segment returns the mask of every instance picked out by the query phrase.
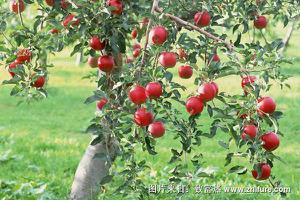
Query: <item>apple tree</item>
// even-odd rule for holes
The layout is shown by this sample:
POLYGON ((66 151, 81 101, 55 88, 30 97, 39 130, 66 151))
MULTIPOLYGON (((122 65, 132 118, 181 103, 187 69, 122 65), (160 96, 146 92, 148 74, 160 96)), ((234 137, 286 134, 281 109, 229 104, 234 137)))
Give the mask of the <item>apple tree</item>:
POLYGON ((279 147, 281 134, 277 120, 283 115, 276 107, 276 100, 265 93, 276 83, 281 87, 290 87, 285 82, 288 77, 281 72, 282 64, 291 62, 279 53, 284 44, 281 39, 268 37, 268 27, 280 24, 286 25, 299 11, 299 0, 253 0, 249 1, 237 0, 226 1, 220 0, 167 0, 76 0, 11 0, 7 3, 1 0, 0 36, 0 60, 12 77, 2 83, 12 85, 11 96, 20 96, 27 102, 47 97, 46 81, 50 78, 48 71, 53 66, 47 59, 50 54, 55 54, 67 47, 72 47, 71 56, 82 51, 90 66, 96 69, 85 77, 94 80, 96 87, 91 96, 85 100, 85 104, 96 103, 97 111, 86 131, 92 134, 93 138, 77 169, 70 193, 70 199, 89 199, 104 191, 104 185, 109 183, 116 174, 121 174, 124 182, 116 189, 117 193, 143 199, 148 196, 146 184, 140 176, 143 171, 148 169, 148 160, 138 158, 135 153, 140 150, 157 157, 156 141, 165 134, 170 134, 182 145, 171 148, 170 164, 175 165, 169 176, 169 183, 186 182, 199 178, 205 174, 202 170, 202 153, 197 150, 203 137, 212 138, 219 132, 226 133, 220 145, 227 149, 231 143, 235 143, 237 151, 226 154, 226 165, 230 164, 233 157, 243 157, 249 160, 251 168, 237 164, 229 169, 230 173, 250 174, 257 180, 269 180, 273 187, 281 184, 272 172, 274 159, 282 160, 272 152, 279 147), (218 80, 228 76, 239 76, 241 81, 241 94, 232 94, 222 91, 222 85, 217 84, 218 80), (201 119, 206 113, 211 119, 208 131, 204 128, 201 119), (126 166, 117 172, 112 167, 117 159, 126 166), (175 67, 179 77, 185 81, 176 82, 171 69, 175 67), (193 83, 192 92, 186 96, 186 87, 184 83, 193 83), (29 8, 36 15, 25 14, 29 8), (193 165, 192 169, 185 166, 186 161, 193 165), (189 161, 185 160, 187 154, 191 155, 189 161))

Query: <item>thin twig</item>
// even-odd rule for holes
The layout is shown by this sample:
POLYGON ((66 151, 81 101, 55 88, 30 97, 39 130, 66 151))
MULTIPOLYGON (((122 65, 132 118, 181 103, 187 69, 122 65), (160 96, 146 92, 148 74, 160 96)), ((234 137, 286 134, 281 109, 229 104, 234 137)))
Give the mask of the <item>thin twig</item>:
POLYGON ((10 45, 14 48, 16 47, 12 44, 12 43, 7 37, 4 33, 5 32, 1 32, 1 33, 10 45))
POLYGON ((22 16, 22 15, 19 9, 20 7, 20 0, 18 0, 18 13, 21 24, 25 29, 29 29, 25 26, 22 16))
POLYGON ((179 24, 180 24, 185 27, 189 29, 192 29, 197 31, 209 38, 210 38, 217 42, 224 43, 229 50, 232 51, 234 48, 235 47, 231 44, 220 38, 215 36, 208 32, 186 21, 180 18, 175 16, 168 13, 164 13, 162 9, 157 6, 156 8, 155 6, 155 11, 156 11, 163 14, 167 17, 179 24))
MULTIPOLYGON (((146 49, 148 45, 149 37, 150 27, 151 29, 152 23, 152 19, 150 19, 147 26, 145 43, 144 48, 141 64, 142 68, 145 64, 146 60, 146 56, 147 52, 146 49)), ((153 4, 152 6, 151 13, 152 15, 155 11, 155 8, 158 7, 159 0, 153 0, 153 4)))

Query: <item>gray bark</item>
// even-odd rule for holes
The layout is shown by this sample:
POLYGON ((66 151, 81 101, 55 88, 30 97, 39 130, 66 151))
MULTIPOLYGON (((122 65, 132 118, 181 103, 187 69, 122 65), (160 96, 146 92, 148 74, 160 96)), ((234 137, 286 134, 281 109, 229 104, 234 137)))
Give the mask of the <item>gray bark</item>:
POLYGON ((71 200, 85 200, 92 199, 96 198, 100 190, 101 182, 109 175, 109 171, 111 167, 112 163, 115 159, 119 151, 118 147, 118 143, 115 139, 107 143, 103 141, 95 145, 89 145, 87 148, 85 153, 82 158, 76 171, 69 198, 71 200))

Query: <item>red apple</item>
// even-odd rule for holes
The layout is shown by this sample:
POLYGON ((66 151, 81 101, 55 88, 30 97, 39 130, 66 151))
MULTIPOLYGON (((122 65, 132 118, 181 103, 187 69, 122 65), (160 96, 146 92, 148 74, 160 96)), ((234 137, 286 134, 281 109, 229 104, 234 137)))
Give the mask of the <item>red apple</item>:
POLYGON ((18 51, 17 54, 16 62, 20 64, 22 64, 26 62, 30 62, 31 60, 32 53, 31 52, 29 49, 22 49, 18 51))
POLYGON ((59 31, 61 30, 54 28, 50 30, 49 33, 53 34, 57 34, 61 32, 59 31))
POLYGON ((142 30, 145 26, 146 28, 149 22, 149 18, 148 17, 144 17, 142 20, 141 25, 140 23, 140 27, 142 30))
POLYGON ((254 21, 254 26, 258 29, 262 29, 266 27, 268 22, 266 17, 264 16, 257 16, 257 17, 254 21))
POLYGON ((257 108, 259 109, 257 109, 259 114, 262 115, 267 114, 265 113, 269 114, 272 114, 276 109, 276 104, 274 100, 272 99, 274 98, 268 97, 263 97, 258 100, 257 108))
POLYGON ((18 14, 19 12, 22 13, 25 9, 25 4, 23 0, 11 0, 10 3, 10 10, 15 13, 18 14))
POLYGON ((175 66, 177 61, 177 55, 175 53, 171 52, 162 52, 159 57, 159 62, 163 67, 167 68, 171 68, 175 66))
POLYGON ((246 140, 247 138, 247 137, 251 139, 254 139, 256 137, 258 130, 256 126, 254 125, 248 125, 244 126, 244 131, 242 135, 242 139, 246 140))
POLYGON ((111 11, 112 16, 113 15, 120 15, 123 11, 123 5, 121 1, 117 0, 108 0, 107 3, 108 6, 113 7, 115 8, 111 11))
POLYGON ((158 121, 151 123, 148 128, 148 131, 152 137, 157 138, 158 138, 163 136, 165 132, 165 128, 163 123, 159 121, 158 121))
POLYGON ((255 82, 257 78, 255 77, 257 76, 246 76, 242 78, 242 80, 241 85, 243 89, 244 87, 249 85, 255 82))
POLYGON ((187 100, 186 104, 186 108, 187 112, 191 113, 189 114, 192 115, 196 115, 202 112, 203 111, 204 105, 202 101, 197 97, 191 97, 187 100))
POLYGON ((140 44, 139 43, 135 43, 133 46, 134 51, 136 49, 141 49, 142 48, 140 44))
POLYGON ((208 26, 210 24, 211 18, 209 12, 205 11, 203 12, 197 12, 194 16, 194 21, 195 25, 202 27, 208 26))
POLYGON ((136 28, 134 28, 131 33, 132 39, 136 39, 138 32, 136 28))
POLYGON ((97 103, 97 108, 98 110, 102 110, 103 107, 107 104, 108 100, 104 97, 99 101, 97 103))
POLYGON ((254 169, 253 171, 252 169, 252 174, 255 179, 260 180, 265 180, 269 178, 271 173, 271 168, 269 164, 265 163, 261 163, 259 164, 260 170, 260 174, 254 169))
POLYGON ((163 90, 162 92, 162 87, 160 83, 158 82, 151 82, 147 84, 146 89, 146 96, 151 99, 155 99, 159 98, 162 94, 163 90))
POLYGON ((192 77, 193 73, 193 71, 192 67, 188 65, 183 65, 185 66, 180 66, 178 69, 179 77, 183 78, 184 79, 190 79, 188 78, 192 77))
POLYGON ((134 120, 136 124, 142 127, 147 126, 148 126, 152 123, 154 118, 152 113, 147 111, 146 108, 142 108, 144 107, 140 108, 134 113, 134 120))
POLYGON ((261 136, 261 140, 263 143, 263 148, 267 151, 273 151, 278 148, 278 147, 280 143, 280 142, 279 138, 277 134, 273 132, 269 132, 261 136))
POLYGON ((178 56, 180 60, 186 60, 187 58, 187 54, 185 50, 181 48, 179 49, 178 50, 178 56))
POLYGON ((33 87, 40 88, 42 88, 44 86, 45 82, 45 77, 43 76, 38 76, 38 77, 33 84, 33 87))
POLYGON ((220 62, 220 59, 218 55, 216 54, 215 53, 212 57, 212 62, 216 62, 216 63, 220 62))
POLYGON ((101 71, 106 72, 111 72, 113 70, 115 63, 113 57, 108 55, 104 55, 104 56, 99 57, 98 62, 98 66, 101 71))
POLYGON ((126 60, 127 65, 128 64, 133 62, 135 60, 131 57, 127 57, 126 60))
POLYGON ((98 61, 99 57, 95 57, 89 56, 88 61, 89 66, 93 68, 97 68, 98 66, 98 61))
POLYGON ((161 26, 156 26, 152 28, 149 34, 150 42, 151 40, 152 44, 158 45, 162 45, 167 39, 168 35, 168 32, 165 27, 161 26))
POLYGON ((50 6, 54 6, 55 2, 55 0, 45 0, 46 4, 50 6))
POLYGON ((16 74, 12 71, 17 67, 18 63, 17 62, 13 62, 9 64, 8 71, 13 78, 15 75, 16 74))
POLYGON ((100 51, 104 49, 105 47, 105 41, 102 42, 99 38, 98 36, 93 36, 90 40, 89 42, 89 46, 93 49, 97 51, 100 51))
POLYGON ((140 55, 141 51, 141 49, 137 48, 133 50, 133 57, 136 58, 140 55))
POLYGON ((129 92, 129 99, 135 104, 139 105, 145 103, 147 99, 146 92, 145 88, 139 85, 137 85, 133 87, 129 92))
POLYGON ((212 81, 211 84, 214 88, 215 90, 215 96, 217 96, 219 92, 219 89, 217 83, 216 83, 212 81))
POLYGON ((210 83, 205 83, 199 87, 198 90, 199 97, 201 100, 205 102, 213 100, 217 93, 215 85, 210 83))
POLYGON ((71 3, 67 1, 69 0, 61 0, 60 3, 61 8, 66 10, 71 4, 69 4, 71 3))
POLYGON ((63 22, 63 26, 67 28, 69 26, 78 26, 80 22, 79 19, 76 19, 76 16, 72 14, 70 14, 67 16, 66 17, 63 22))

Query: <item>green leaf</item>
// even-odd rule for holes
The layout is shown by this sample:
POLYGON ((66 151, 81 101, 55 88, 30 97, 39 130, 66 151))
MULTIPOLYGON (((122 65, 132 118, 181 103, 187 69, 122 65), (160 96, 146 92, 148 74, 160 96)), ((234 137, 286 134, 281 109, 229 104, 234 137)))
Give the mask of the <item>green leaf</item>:
POLYGON ((247 168, 246 167, 237 165, 238 166, 233 166, 235 167, 230 168, 228 172, 231 173, 236 173, 240 175, 245 174, 247 172, 247 168))

